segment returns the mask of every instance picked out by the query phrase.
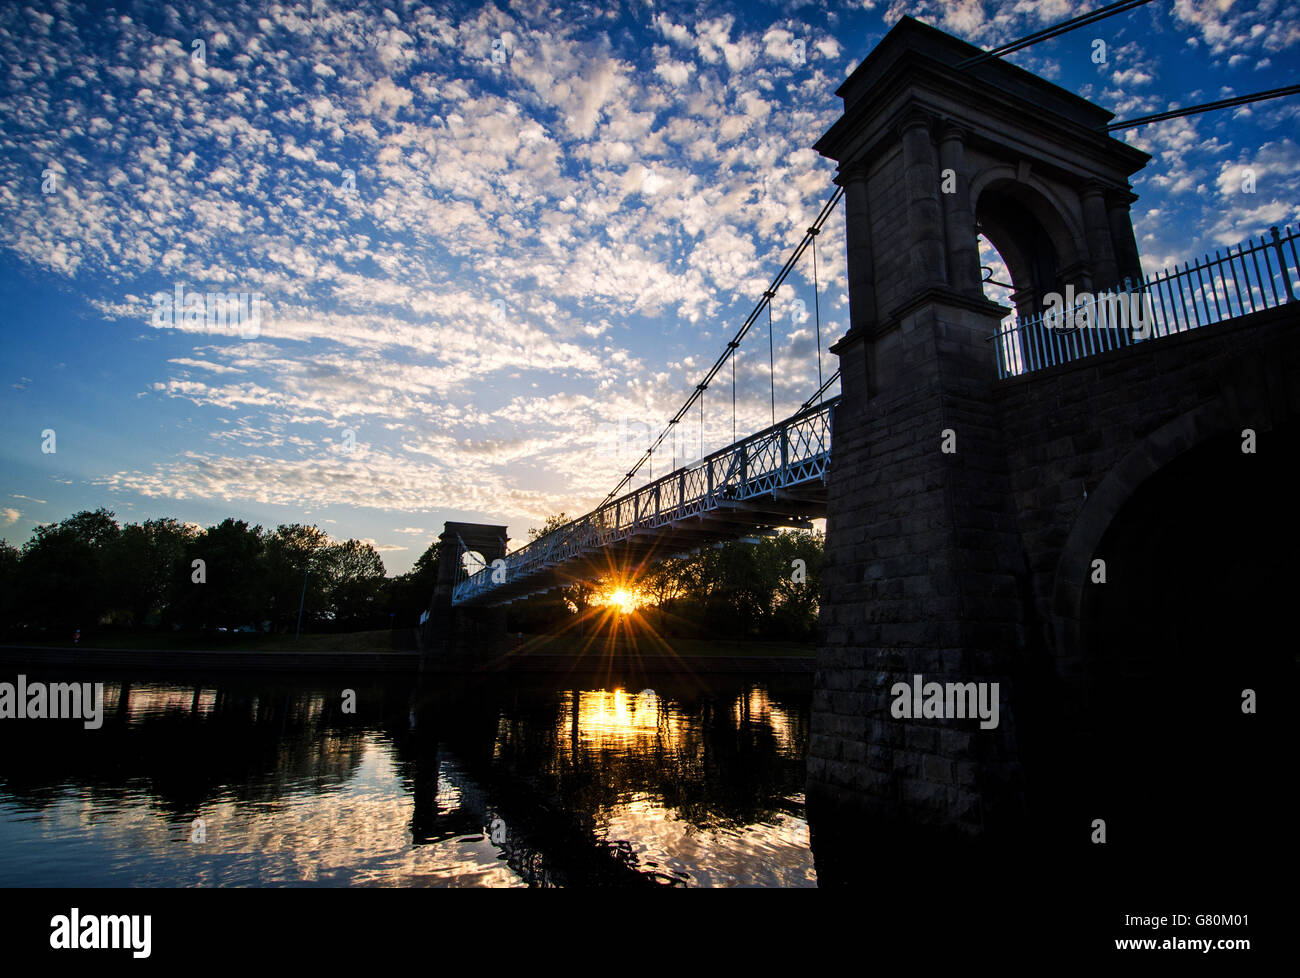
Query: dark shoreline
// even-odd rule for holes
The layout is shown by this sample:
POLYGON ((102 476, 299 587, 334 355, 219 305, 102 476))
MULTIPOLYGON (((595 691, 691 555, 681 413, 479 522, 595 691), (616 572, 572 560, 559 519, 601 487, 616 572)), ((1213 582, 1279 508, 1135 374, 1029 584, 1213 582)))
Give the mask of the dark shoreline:
POLYGON ((324 671, 469 674, 501 672, 569 673, 631 668, 646 673, 787 673, 812 675, 816 656, 655 654, 574 654, 520 651, 488 658, 465 656, 426 659, 422 665, 419 652, 252 651, 248 650, 138 650, 0 645, 0 666, 11 668, 92 668, 166 670, 220 669, 310 673, 324 671))

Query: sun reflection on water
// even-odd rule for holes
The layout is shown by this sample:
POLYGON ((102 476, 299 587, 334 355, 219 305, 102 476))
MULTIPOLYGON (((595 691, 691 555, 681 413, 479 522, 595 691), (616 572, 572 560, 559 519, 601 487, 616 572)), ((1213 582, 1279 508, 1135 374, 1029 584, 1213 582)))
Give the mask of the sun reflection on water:
MULTIPOLYGON (((675 731, 673 718, 662 713, 657 695, 651 688, 633 693, 618 688, 611 690, 586 690, 578 692, 577 707, 577 729, 582 744, 587 747, 604 748, 630 748, 643 740, 662 737, 672 741, 675 731)), ((573 730, 573 703, 571 698, 559 721, 560 730, 573 730)))

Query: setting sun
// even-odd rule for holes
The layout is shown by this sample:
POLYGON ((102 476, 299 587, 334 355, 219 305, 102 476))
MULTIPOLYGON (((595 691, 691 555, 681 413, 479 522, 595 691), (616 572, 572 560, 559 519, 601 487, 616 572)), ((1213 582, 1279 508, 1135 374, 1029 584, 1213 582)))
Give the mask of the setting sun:
POLYGON ((638 597, 629 589, 620 587, 612 591, 608 597, 607 603, 616 606, 620 612, 625 614, 630 613, 638 607, 638 597))
POLYGON ((634 584, 630 583, 611 583, 607 585, 593 603, 604 607, 610 611, 624 615, 631 614, 639 608, 650 602, 648 595, 634 584))

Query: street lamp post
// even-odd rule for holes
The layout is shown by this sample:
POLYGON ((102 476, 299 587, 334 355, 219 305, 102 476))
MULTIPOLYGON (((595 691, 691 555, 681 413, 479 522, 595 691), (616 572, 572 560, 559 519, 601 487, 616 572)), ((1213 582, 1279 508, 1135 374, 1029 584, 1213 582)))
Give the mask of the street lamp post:
POLYGON ((306 566, 304 566, 304 575, 302 591, 300 599, 300 605, 295 636, 295 641, 299 640, 300 634, 302 617, 305 600, 305 593, 308 571, 306 566))

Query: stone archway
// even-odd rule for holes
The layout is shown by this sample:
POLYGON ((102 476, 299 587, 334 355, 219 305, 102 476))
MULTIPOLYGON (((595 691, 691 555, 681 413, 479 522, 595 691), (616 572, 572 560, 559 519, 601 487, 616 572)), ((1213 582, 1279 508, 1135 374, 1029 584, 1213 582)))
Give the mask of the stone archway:
POLYGON ((1069 218, 1068 211, 1050 198, 1050 193, 1018 178, 1010 166, 998 166, 982 172, 972 181, 971 193, 977 231, 985 235, 1007 264, 1015 290, 1012 296, 1018 315, 1025 317, 1041 309, 1047 292, 1063 292, 1067 283, 1079 286, 1078 276, 1081 248, 1080 233, 1069 218))
POLYGON ((506 556, 507 526, 447 522, 439 538, 441 546, 435 586, 420 634, 421 648, 425 654, 463 652, 486 655, 504 642, 504 610, 499 608, 476 608, 454 607, 452 601, 454 590, 463 577, 491 565, 494 560, 506 556))
POLYGON ((1183 859, 1211 832, 1240 836, 1244 847, 1273 804, 1266 758, 1270 724, 1241 710, 1243 689, 1276 688, 1290 655, 1278 639, 1289 631, 1289 554, 1279 541, 1300 538, 1300 519, 1287 497, 1286 465, 1300 450, 1300 418, 1257 430, 1259 452, 1242 453, 1240 415, 1223 396, 1153 431, 1112 468, 1076 520, 1059 563, 1053 612, 1057 654, 1050 709, 1054 726, 1032 758, 1025 755, 1027 777, 1039 797, 1046 825, 1080 819, 1085 811, 1107 819, 1112 843, 1150 863, 1183 859), (1094 583, 1092 561, 1105 560, 1106 582, 1094 583))
POLYGON ((487 566, 487 562, 482 553, 476 550, 466 550, 461 555, 461 567, 464 574, 471 577, 476 574, 487 566))
POLYGON ((1052 626, 1058 656, 1067 662, 1076 659, 1081 648, 1081 615, 1085 583, 1101 540, 1123 508, 1143 484, 1179 456, 1217 436, 1240 430, 1240 412, 1222 395, 1168 422, 1135 445, 1116 463, 1092 492, 1069 532, 1058 563, 1053 591, 1052 626))

